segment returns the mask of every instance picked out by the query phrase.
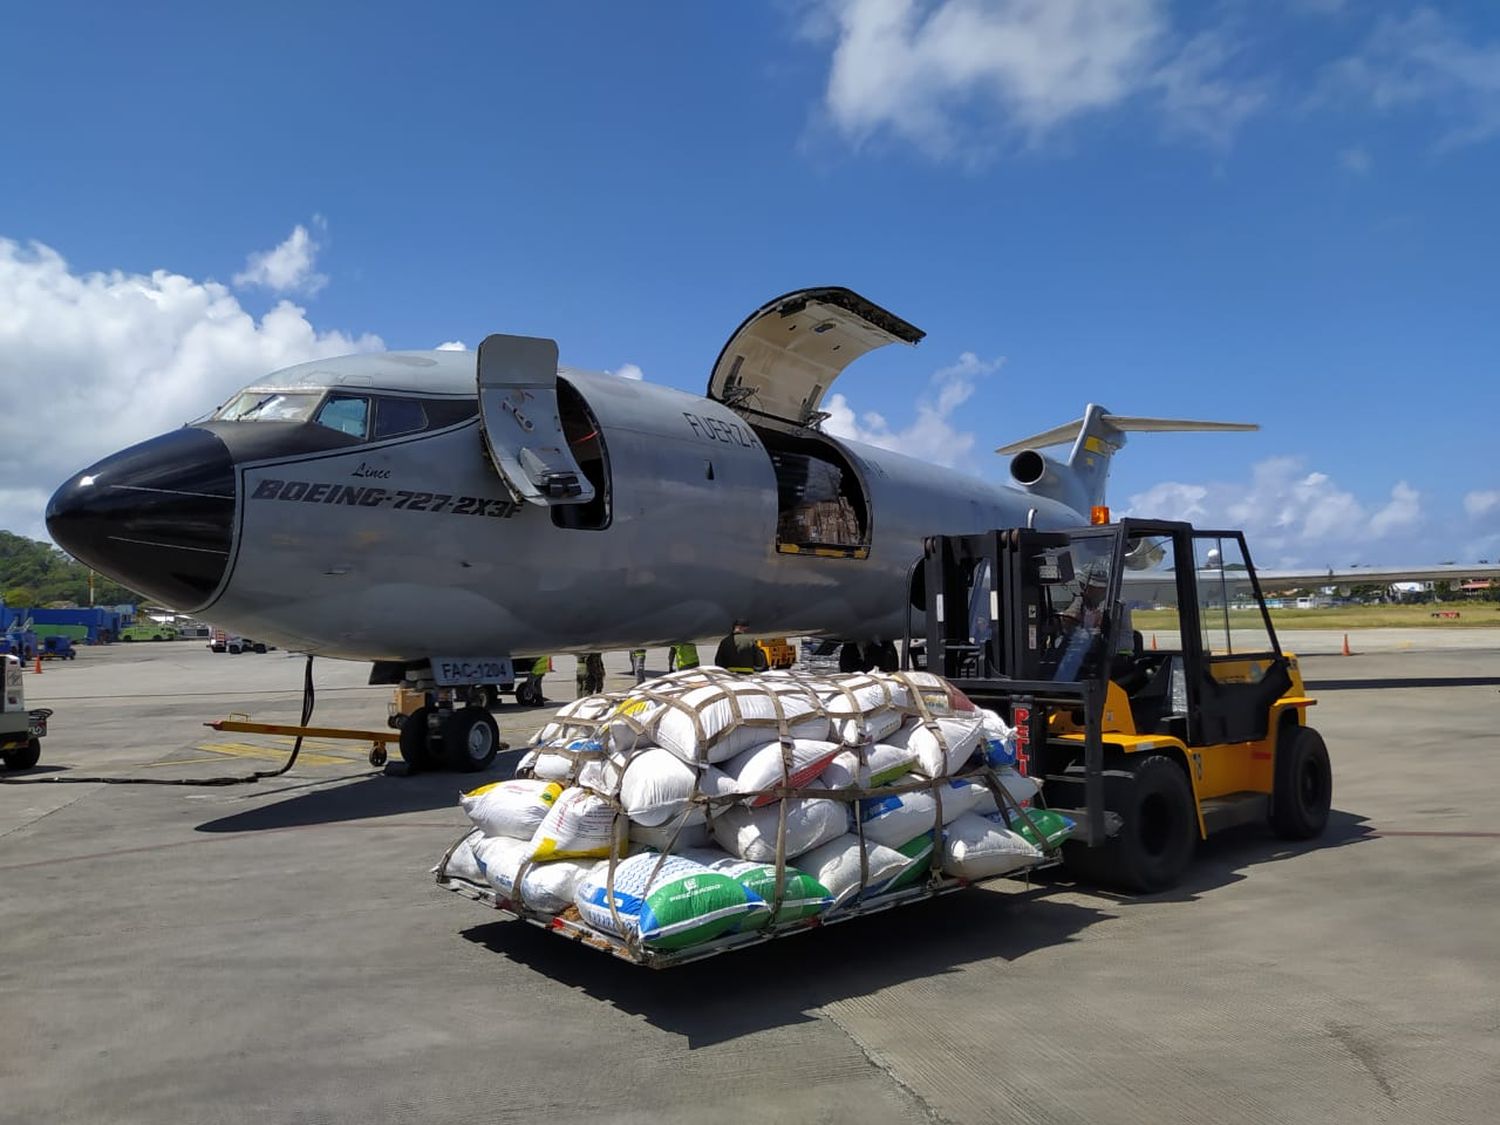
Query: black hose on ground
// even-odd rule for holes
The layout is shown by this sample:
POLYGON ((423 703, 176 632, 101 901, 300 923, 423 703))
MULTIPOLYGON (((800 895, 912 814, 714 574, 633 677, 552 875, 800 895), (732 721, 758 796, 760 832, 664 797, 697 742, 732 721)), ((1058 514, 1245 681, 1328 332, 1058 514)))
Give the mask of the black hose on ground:
MULTIPOLYGON (((251 783, 264 779, 278 777, 288 772, 297 761, 304 737, 298 734, 286 763, 274 770, 256 771, 247 775, 194 778, 163 779, 157 778, 52 776, 13 778, 0 774, 0 784, 30 784, 75 783, 212 787, 251 783)), ((313 655, 306 656, 300 726, 306 727, 312 715, 315 703, 315 692, 312 673, 313 655)))

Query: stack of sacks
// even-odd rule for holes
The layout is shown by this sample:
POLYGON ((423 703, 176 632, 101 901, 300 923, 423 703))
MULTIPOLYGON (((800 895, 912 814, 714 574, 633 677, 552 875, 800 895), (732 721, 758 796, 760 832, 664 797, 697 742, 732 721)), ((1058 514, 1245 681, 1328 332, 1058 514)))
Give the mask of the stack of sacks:
MULTIPOLYGON (((921 672, 817 677, 782 672, 739 677, 706 667, 676 673, 623 696, 591 696, 566 706, 537 734, 513 781, 477 790, 462 799, 478 830, 454 849, 446 869, 459 878, 482 877, 518 910, 555 915, 571 904, 592 928, 654 950, 680 949, 730 933, 801 921, 923 882, 937 865, 946 874, 970 879, 1017 869, 1040 858, 1039 847, 1007 822, 988 784, 952 775, 992 768, 1013 804, 1026 804, 1037 786, 1011 768, 1015 733, 936 675, 921 672)), ((1049 843, 1059 826, 1036 824, 1049 843)))
POLYGON ((473 882, 488 882, 501 898, 520 908, 554 917, 571 905, 582 878, 601 860, 622 849, 611 802, 582 787, 564 788, 560 783, 539 779, 512 779, 487 785, 460 796, 460 803, 476 829, 453 850, 446 867, 449 873, 473 882))

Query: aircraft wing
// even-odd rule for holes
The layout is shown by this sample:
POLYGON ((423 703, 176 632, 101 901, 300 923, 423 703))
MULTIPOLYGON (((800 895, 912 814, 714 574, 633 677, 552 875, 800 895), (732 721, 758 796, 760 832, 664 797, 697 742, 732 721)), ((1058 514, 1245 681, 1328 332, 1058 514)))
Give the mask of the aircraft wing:
POLYGON ((1482 580, 1500 578, 1500 564, 1435 564, 1426 566, 1398 566, 1392 567, 1366 566, 1296 570, 1280 569, 1256 570, 1263 590, 1310 586, 1379 584, 1386 585, 1402 582, 1482 580))
MULTIPOLYGON (((1438 564, 1418 566, 1287 569, 1257 569, 1256 573, 1264 593, 1326 586, 1389 585, 1401 582, 1485 580, 1500 580, 1500 564, 1438 564)), ((1176 604, 1175 578, 1172 571, 1148 570, 1126 572, 1122 579, 1123 593, 1132 604, 1176 604)), ((1217 586, 1230 595, 1249 594, 1251 590, 1247 572, 1233 568, 1225 570, 1205 568, 1198 571, 1199 590, 1207 590, 1217 586)))

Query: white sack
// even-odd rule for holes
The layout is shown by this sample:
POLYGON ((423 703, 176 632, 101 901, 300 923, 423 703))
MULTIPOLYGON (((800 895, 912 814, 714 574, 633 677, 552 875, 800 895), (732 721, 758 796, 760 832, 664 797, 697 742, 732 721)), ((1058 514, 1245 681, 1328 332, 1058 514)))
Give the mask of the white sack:
POLYGON ((1021 836, 975 813, 969 813, 958 818, 944 829, 943 871, 951 876, 972 879, 1004 874, 1035 864, 1041 859, 1041 853, 1021 836))
POLYGON ((893 692, 906 691, 908 700, 907 710, 918 711, 917 702, 926 707, 928 713, 935 718, 974 714, 976 710, 975 704, 963 693, 946 680, 932 673, 921 671, 877 673, 879 677, 891 684, 893 692))
MULTIPOLYGON (((627 754, 613 754, 603 762, 589 765, 580 773, 579 783, 607 796, 617 797, 631 821, 654 828, 675 819, 687 809, 695 792, 712 795, 725 791, 727 781, 720 772, 712 767, 701 769, 690 765, 665 750, 650 748, 627 754)), ((690 820, 696 823, 705 819, 701 807, 693 811, 690 820)))
POLYGON ((722 771, 728 781, 724 792, 744 794, 759 793, 748 803, 754 808, 771 803, 775 797, 762 791, 787 783, 791 788, 799 788, 809 784, 822 773, 833 758, 841 752, 839 744, 820 740, 794 739, 790 749, 790 774, 788 779, 782 745, 779 740, 745 751, 724 763, 722 771))
POLYGON ((992 710, 980 709, 979 714, 983 730, 983 744, 982 751, 985 762, 992 767, 1013 766, 1016 761, 1016 747, 1017 737, 1016 730, 1007 724, 1004 719, 992 710))
POLYGON ((531 740, 532 747, 563 746, 576 739, 600 739, 604 728, 604 720, 615 710, 616 701, 604 695, 592 695, 577 699, 561 707, 549 722, 542 727, 531 740))
POLYGON ((554 917, 573 903, 577 887, 599 861, 535 863, 530 865, 521 881, 519 895, 516 890, 515 877, 528 856, 527 842, 500 838, 486 838, 474 846, 474 855, 483 872, 483 876, 501 896, 520 906, 554 917))
POLYGON ((573 788, 567 790, 559 797, 531 840, 533 858, 539 861, 606 857, 625 837, 626 827, 618 810, 610 801, 583 788, 573 788))
POLYGON ((917 759, 921 772, 932 777, 948 775, 958 770, 974 751, 982 736, 982 726, 975 716, 937 718, 929 722, 911 719, 898 731, 887 737, 888 744, 912 750, 917 759))
MULTIPOLYGON (((476 828, 453 848, 442 871, 446 877, 462 879, 472 883, 481 884, 486 881, 483 872, 476 859, 474 849, 477 843, 485 838, 482 830, 476 828)), ((440 869, 434 868, 434 873, 440 869)))
MULTIPOLYGON (((736 805, 714 818, 711 827, 715 839, 720 846, 742 859, 763 862, 775 862, 780 804, 784 802, 775 802, 758 810, 736 805)), ((786 856, 789 860, 847 831, 848 811, 845 802, 822 799, 793 799, 787 801, 786 856)))
POLYGON ((674 818, 659 826, 645 826, 632 821, 628 825, 628 838, 631 844, 659 852, 670 850, 674 854, 679 854, 686 850, 708 847, 713 841, 706 822, 700 821, 687 823, 677 832, 677 822, 674 818))
POLYGON ((907 774, 918 764, 915 752, 906 747, 896 747, 882 742, 863 748, 863 763, 860 751, 855 749, 844 750, 831 761, 820 777, 828 789, 873 788, 888 784, 907 774))
POLYGON ((759 677, 725 678, 721 681, 700 686, 688 686, 669 701, 639 715, 654 743, 691 763, 707 762, 717 764, 779 736, 778 708, 787 725, 787 733, 795 739, 826 739, 830 725, 814 692, 797 682, 759 677))
MULTIPOLYGON (((994 770, 1002 787, 1016 804, 1026 805, 1034 799, 1040 788, 1039 784, 1034 778, 1021 774, 1009 767, 1002 767, 994 770)), ((996 796, 986 783, 974 779, 981 791, 973 811, 981 815, 987 815, 1000 811, 996 796)))
POLYGON ((852 746, 881 739, 901 726, 904 710, 910 707, 911 695, 906 685, 878 676, 859 674, 834 677, 818 682, 817 691, 833 724, 833 736, 852 746))
POLYGON ((485 785, 460 796, 459 803, 472 822, 488 836, 502 836, 525 840, 531 839, 563 792, 562 786, 554 782, 536 779, 512 779, 485 785))
MULTIPOLYGON (((865 839, 896 848, 924 832, 934 830, 937 822, 937 800, 929 788, 859 800, 857 814, 862 822, 865 839)), ((965 780, 950 779, 937 783, 942 800, 942 821, 945 825, 971 810, 980 796, 977 787, 965 780)))
MULTIPOLYGON (((843 834, 798 857, 797 868, 814 878, 828 890, 834 899, 830 910, 836 910, 861 892, 860 840, 854 834, 843 834)), ((868 875, 867 887, 876 892, 901 873, 910 860, 895 850, 879 844, 867 842, 865 852, 868 875)))

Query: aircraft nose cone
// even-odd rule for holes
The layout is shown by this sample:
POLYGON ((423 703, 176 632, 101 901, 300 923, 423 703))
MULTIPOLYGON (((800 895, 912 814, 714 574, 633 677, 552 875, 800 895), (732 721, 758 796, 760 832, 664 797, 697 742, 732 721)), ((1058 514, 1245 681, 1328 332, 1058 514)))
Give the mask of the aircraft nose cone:
POLYGON ((177 610, 195 609, 208 601, 227 571, 233 532, 235 481, 233 460, 225 444, 207 429, 185 427, 112 454, 61 485, 46 509, 46 525, 54 541, 78 560, 138 592, 177 610))

